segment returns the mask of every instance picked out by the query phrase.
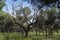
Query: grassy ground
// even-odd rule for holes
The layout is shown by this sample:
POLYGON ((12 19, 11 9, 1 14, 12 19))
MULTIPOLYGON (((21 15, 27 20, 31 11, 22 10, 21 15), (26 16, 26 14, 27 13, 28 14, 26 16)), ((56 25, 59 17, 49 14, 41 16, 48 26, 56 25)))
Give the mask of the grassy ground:
POLYGON ((57 35, 55 32, 54 35, 52 37, 50 36, 47 37, 42 35, 42 32, 39 36, 39 33, 37 37, 35 34, 36 33, 29 33, 29 36, 26 38, 22 35, 19 33, 0 33, 0 40, 60 40, 60 34, 57 35))

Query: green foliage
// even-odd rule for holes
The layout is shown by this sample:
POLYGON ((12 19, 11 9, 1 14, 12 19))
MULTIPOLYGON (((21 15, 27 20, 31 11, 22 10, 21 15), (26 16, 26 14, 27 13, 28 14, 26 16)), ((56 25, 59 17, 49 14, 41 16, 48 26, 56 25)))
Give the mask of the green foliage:
POLYGON ((4 2, 0 2, 0 11, 5 4, 4 2))
POLYGON ((32 12, 31 11, 29 7, 26 7, 23 9, 25 14, 28 15, 32 12))
POLYGON ((2 32, 6 31, 5 32, 9 30, 11 31, 13 27, 12 26, 14 21, 12 15, 11 17, 8 13, 4 13, 3 11, 0 11, 0 31, 2 32))
POLYGON ((48 17, 48 19, 53 21, 54 19, 55 21, 55 16, 54 16, 56 12, 56 8, 54 7, 52 8, 50 9, 52 10, 47 11, 48 17))

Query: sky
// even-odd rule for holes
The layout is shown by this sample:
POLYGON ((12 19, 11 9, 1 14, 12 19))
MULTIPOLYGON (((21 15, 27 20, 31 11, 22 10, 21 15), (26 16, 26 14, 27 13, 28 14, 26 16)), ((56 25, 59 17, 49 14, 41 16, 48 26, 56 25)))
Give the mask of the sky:
MULTIPOLYGON (((33 6, 30 2, 30 0, 28 3, 28 0, 14 0, 16 1, 11 0, 7 0, 5 1, 6 5, 2 8, 3 11, 10 14, 11 16, 13 11, 12 6, 14 2, 14 4, 15 10, 19 10, 20 7, 17 7, 18 5, 21 6, 21 3, 23 8, 25 7, 29 7, 31 11, 31 14, 29 15, 33 15, 34 11, 34 9, 32 9, 37 6, 33 6)), ((49 9, 50 9, 50 7, 44 6, 42 9, 44 10, 49 9)), ((15 14, 16 16, 16 11, 15 14)), ((37 8, 35 8, 35 9, 36 9, 37 8)))
POLYGON ((14 2, 14 7, 17 7, 15 8, 16 10, 20 8, 16 6, 23 4, 22 5, 23 9, 25 7, 29 7, 33 13, 32 5, 25 0, 22 1, 20 0, 15 1, 11 0, 7 0, 5 1, 6 5, 2 8, 3 11, 8 13, 12 15, 12 11, 13 13, 12 8, 12 6, 14 2))
MULTIPOLYGON (((14 2, 14 7, 18 6, 18 5, 22 4, 23 8, 25 7, 29 7, 31 10, 31 12, 32 10, 31 15, 34 11, 33 7, 34 8, 32 4, 31 5, 30 1, 26 0, 14 0, 16 1, 10 0, 6 0, 5 2, 6 4, 3 8, 2 10, 5 12, 6 12, 12 15, 12 11, 13 13, 12 8, 12 6, 14 2)), ((46 10, 46 6, 45 6, 41 9, 46 10)), ((14 9, 19 9, 19 7, 18 7, 14 9)), ((36 5, 40 5, 42 4, 38 4, 36 5)), ((36 6, 35 5, 35 7, 36 7, 36 6)), ((47 8, 48 8, 48 7, 47 6, 47 8)))

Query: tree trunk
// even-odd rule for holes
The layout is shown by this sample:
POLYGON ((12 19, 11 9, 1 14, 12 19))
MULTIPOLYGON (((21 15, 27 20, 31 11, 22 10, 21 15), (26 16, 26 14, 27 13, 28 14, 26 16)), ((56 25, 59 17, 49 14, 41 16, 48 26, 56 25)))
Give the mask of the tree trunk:
POLYGON ((25 33, 25 37, 28 37, 28 30, 26 30, 25 33))
POLYGON ((47 30, 48 31, 46 27, 45 32, 46 32, 46 36, 48 36, 47 32, 48 34, 47 30))
POLYGON ((52 38, 52 26, 49 26, 49 36, 50 34, 52 38))
POLYGON ((58 29, 56 31, 58 36, 59 31, 58 33, 58 29))
POLYGON ((37 35, 37 28, 36 30, 36 37, 37 35))

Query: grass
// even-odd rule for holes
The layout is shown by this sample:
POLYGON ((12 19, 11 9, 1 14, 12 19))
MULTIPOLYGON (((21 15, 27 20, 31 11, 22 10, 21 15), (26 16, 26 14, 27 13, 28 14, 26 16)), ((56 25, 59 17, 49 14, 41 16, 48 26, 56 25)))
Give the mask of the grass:
POLYGON ((52 36, 47 36, 47 37, 42 35, 42 32, 39 36, 39 33, 37 37, 35 34, 36 33, 32 33, 32 32, 28 34, 30 35, 26 38, 22 35, 19 33, 0 33, 0 40, 60 40, 60 34, 57 35, 56 33, 51 37, 52 36))

